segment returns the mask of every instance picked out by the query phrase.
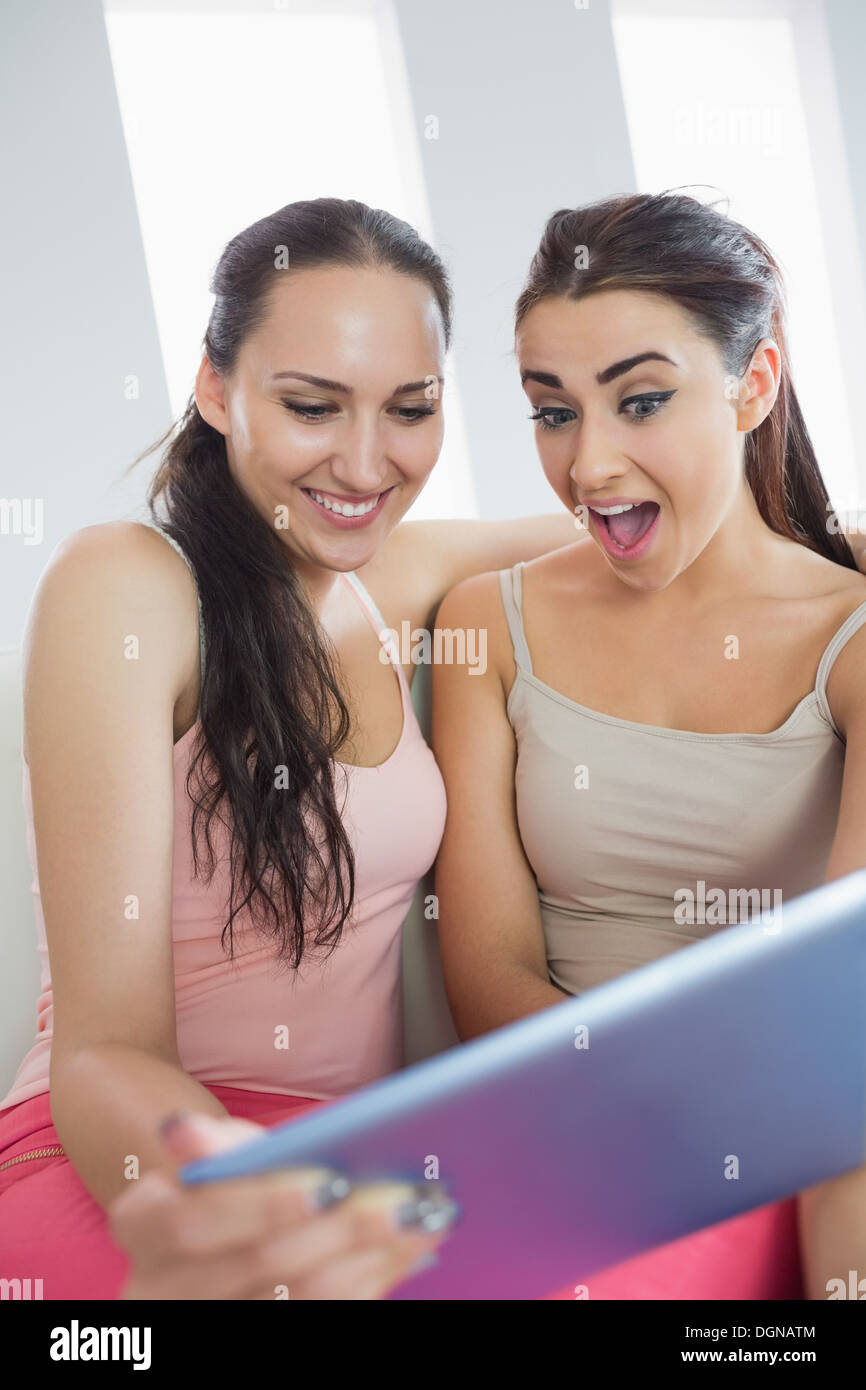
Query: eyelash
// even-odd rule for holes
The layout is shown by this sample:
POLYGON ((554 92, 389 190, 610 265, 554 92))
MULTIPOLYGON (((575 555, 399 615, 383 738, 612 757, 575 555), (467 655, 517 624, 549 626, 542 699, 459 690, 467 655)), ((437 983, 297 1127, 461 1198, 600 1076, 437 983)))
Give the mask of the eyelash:
MULTIPOLYGON (((675 390, 671 390, 640 394, 627 398, 621 403, 620 410, 624 406, 643 401, 649 401, 659 407, 648 414, 642 415, 633 415, 629 417, 633 422, 639 424, 656 416, 665 403, 675 394, 675 390)), ((555 414, 572 413, 565 407, 541 407, 527 418, 539 422, 543 429, 554 430, 562 428, 565 422, 553 425, 546 416, 551 413, 555 414)))
MULTIPOLYGON (((327 406, 302 406, 290 401, 283 399, 281 403, 289 411, 308 422, 322 421, 327 415, 333 413, 333 407, 327 406)), ((407 407, 396 409, 405 411, 412 415, 411 419, 402 418, 402 423, 413 424, 425 417, 433 416, 438 412, 432 407, 407 407)))

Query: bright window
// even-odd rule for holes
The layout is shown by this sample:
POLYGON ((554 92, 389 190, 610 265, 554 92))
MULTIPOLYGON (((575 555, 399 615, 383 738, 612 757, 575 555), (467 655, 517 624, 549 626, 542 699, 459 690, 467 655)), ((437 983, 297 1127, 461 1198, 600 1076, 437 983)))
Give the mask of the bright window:
MULTIPOLYGON (((405 218, 427 239, 433 241, 418 155, 410 137, 413 124, 393 47, 394 26, 387 7, 331 6, 278 5, 268 11, 238 4, 218 11, 175 4, 173 8, 106 1, 106 23, 173 415, 181 413, 191 392, 211 304, 207 281, 225 243, 243 227, 293 200, 325 195, 356 198, 405 218)), ((445 387, 447 430, 443 454, 411 516, 475 516, 476 510, 456 387, 450 368, 445 387)))
POLYGON ((857 476, 851 406, 845 386, 841 339, 831 291, 827 223, 822 217, 812 151, 817 139, 807 122, 793 22, 784 3, 760 5, 762 16, 749 15, 743 6, 703 7, 699 0, 684 13, 665 13, 681 6, 614 0, 614 32, 638 188, 651 193, 682 185, 716 185, 683 189, 706 202, 721 198, 720 208, 761 236, 778 260, 787 284, 789 341, 794 383, 827 486, 836 505, 844 510, 866 495, 864 481, 857 476))

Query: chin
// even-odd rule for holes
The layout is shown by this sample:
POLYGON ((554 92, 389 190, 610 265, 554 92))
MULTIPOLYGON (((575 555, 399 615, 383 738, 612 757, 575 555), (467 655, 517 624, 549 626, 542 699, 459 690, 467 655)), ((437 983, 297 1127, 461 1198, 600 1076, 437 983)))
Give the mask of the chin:
POLYGON ((642 572, 637 569, 618 569, 611 563, 610 568, 616 578, 629 587, 637 591, 648 593, 660 592, 667 588, 677 577, 678 572, 660 572, 658 568, 648 569, 642 572))
POLYGON ((381 536, 374 538, 368 535, 348 532, 336 538, 334 543, 328 546, 322 545, 320 540, 314 541, 304 549, 311 562, 336 571, 346 572, 360 568, 372 561, 382 547, 385 537, 381 536))

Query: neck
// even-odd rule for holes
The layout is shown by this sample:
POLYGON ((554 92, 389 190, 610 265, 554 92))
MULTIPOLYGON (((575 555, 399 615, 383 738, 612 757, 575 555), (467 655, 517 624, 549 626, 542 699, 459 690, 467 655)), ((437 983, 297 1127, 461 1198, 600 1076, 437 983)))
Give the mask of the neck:
POLYGON ((305 590, 311 607, 317 615, 321 615, 339 580, 339 572, 293 556, 290 561, 298 576, 305 590))
POLYGON ((773 581, 778 579, 780 559, 794 543, 771 529, 762 517, 750 488, 743 477, 735 500, 720 526, 699 556, 669 586, 669 593, 691 605, 753 593, 757 590, 772 591, 773 581))

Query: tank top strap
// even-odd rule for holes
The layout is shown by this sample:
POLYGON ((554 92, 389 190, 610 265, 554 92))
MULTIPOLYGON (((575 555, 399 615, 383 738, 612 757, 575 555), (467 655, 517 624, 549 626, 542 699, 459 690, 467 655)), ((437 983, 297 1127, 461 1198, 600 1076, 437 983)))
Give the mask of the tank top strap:
POLYGON ((342 577, 354 591, 361 607, 379 640, 383 645, 396 672, 400 684, 404 709, 404 713, 411 708, 411 693, 407 678, 394 643, 390 629, 371 594, 355 571, 343 571, 342 577))
POLYGON ((519 562, 510 569, 503 569, 498 572, 503 605, 512 641, 516 665, 532 674, 532 663, 523 625, 522 604, 522 571, 524 562, 519 562))
POLYGON ((841 737, 830 710, 826 695, 826 686, 829 675, 839 653, 851 638, 866 622, 866 600, 849 615, 832 637, 823 654, 817 671, 815 690, 820 710, 836 734, 841 737))
POLYGON ((378 633, 387 632, 389 627, 369 591, 354 571, 345 572, 341 574, 350 584, 358 596, 361 607, 367 610, 367 614, 372 626, 378 629, 378 633))
POLYGON ((142 524, 149 525, 161 535, 171 545, 184 561, 188 568, 196 588, 198 611, 201 677, 204 678, 206 644, 205 640, 201 601, 195 572, 191 563, 185 552, 177 540, 160 527, 155 526, 152 522, 146 521, 142 524))

